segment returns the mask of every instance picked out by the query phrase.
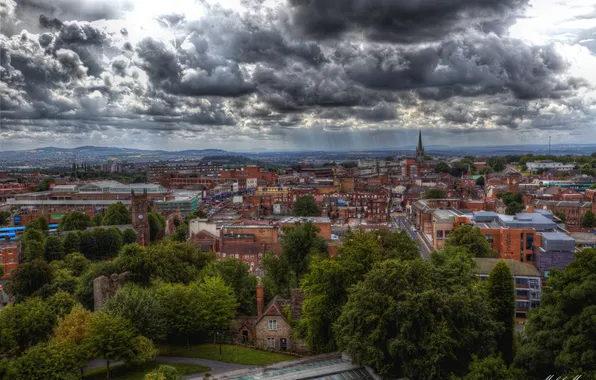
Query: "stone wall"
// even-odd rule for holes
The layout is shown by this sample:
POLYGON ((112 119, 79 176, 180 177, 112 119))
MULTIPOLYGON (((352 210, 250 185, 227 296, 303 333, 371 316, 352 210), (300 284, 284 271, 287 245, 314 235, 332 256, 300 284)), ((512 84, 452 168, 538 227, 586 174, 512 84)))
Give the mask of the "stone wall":
POLYGON ((103 306, 109 297, 114 296, 119 288, 125 284, 131 277, 131 272, 124 272, 120 274, 113 274, 109 277, 103 276, 94 279, 93 284, 94 311, 99 311, 103 306))
POLYGON ((286 338, 288 350, 292 350, 291 331, 291 326, 280 316, 264 316, 258 323, 255 328, 255 332, 256 340, 255 345, 259 348, 264 349, 268 349, 268 338, 272 337, 276 338, 275 345, 275 349, 280 349, 280 338, 286 338), (269 320, 277 320, 277 330, 269 330, 269 320))

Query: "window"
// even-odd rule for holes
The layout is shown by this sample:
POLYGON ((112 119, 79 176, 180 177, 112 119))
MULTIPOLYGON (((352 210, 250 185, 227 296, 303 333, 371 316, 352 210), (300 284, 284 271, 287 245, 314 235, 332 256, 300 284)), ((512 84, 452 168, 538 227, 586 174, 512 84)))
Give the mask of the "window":
POLYGON ((267 346, 270 348, 274 348, 276 347, 275 342, 275 338, 273 337, 268 337, 267 340, 267 346))
POLYGON ((276 331, 277 329, 277 320, 273 319, 272 319, 268 321, 268 326, 270 331, 276 331))
POLYGON ((526 236, 526 249, 529 250, 533 248, 534 236, 534 234, 532 233, 527 233, 526 236))
POLYGON ((527 290, 523 290, 517 289, 516 291, 516 295, 519 297, 529 297, 529 291, 527 290))
POLYGON ((524 278, 515 278, 515 284, 518 285, 528 285, 528 279, 524 278))
POLYGON ((442 230, 438 230, 437 233, 437 239, 441 240, 442 238, 443 240, 443 232, 442 230))
POLYGON ((226 253, 222 253, 222 257, 225 258, 226 258, 226 253))
POLYGON ((492 234, 489 234, 485 235, 486 240, 490 243, 494 242, 493 241, 493 236, 492 234))
POLYGON ((539 286, 539 280, 537 279, 529 279, 529 284, 530 288, 538 288, 539 286))

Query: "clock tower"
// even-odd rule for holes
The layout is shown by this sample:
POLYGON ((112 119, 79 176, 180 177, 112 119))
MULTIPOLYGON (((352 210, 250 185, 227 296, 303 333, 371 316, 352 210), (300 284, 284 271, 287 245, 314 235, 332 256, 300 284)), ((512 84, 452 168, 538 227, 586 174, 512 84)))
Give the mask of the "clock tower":
POLYGON ((148 246, 150 239, 150 233, 148 217, 148 209, 147 194, 146 189, 142 195, 136 195, 133 190, 131 193, 132 197, 132 221, 133 227, 137 233, 137 241, 138 245, 143 246, 148 246))

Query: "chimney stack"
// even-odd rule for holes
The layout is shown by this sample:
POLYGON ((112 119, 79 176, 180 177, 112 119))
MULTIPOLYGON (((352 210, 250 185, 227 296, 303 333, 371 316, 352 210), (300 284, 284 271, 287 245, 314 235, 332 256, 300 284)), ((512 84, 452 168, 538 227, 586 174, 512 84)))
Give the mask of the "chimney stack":
POLYGON ((263 312, 264 300, 264 291, 262 282, 261 278, 258 278, 258 281, 256 289, 257 305, 257 316, 259 317, 261 316, 263 312))

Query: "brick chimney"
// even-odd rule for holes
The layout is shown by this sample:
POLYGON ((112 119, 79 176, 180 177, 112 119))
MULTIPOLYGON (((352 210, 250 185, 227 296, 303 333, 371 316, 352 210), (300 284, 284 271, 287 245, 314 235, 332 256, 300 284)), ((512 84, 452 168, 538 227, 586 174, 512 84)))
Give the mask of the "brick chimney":
POLYGON ((256 289, 257 305, 257 316, 259 317, 261 316, 263 312, 264 300, 264 292, 263 285, 261 279, 262 278, 258 278, 258 281, 256 289))
POLYGON ((532 205, 528 205, 525 212, 528 213, 533 213, 534 211, 534 206, 532 205))

